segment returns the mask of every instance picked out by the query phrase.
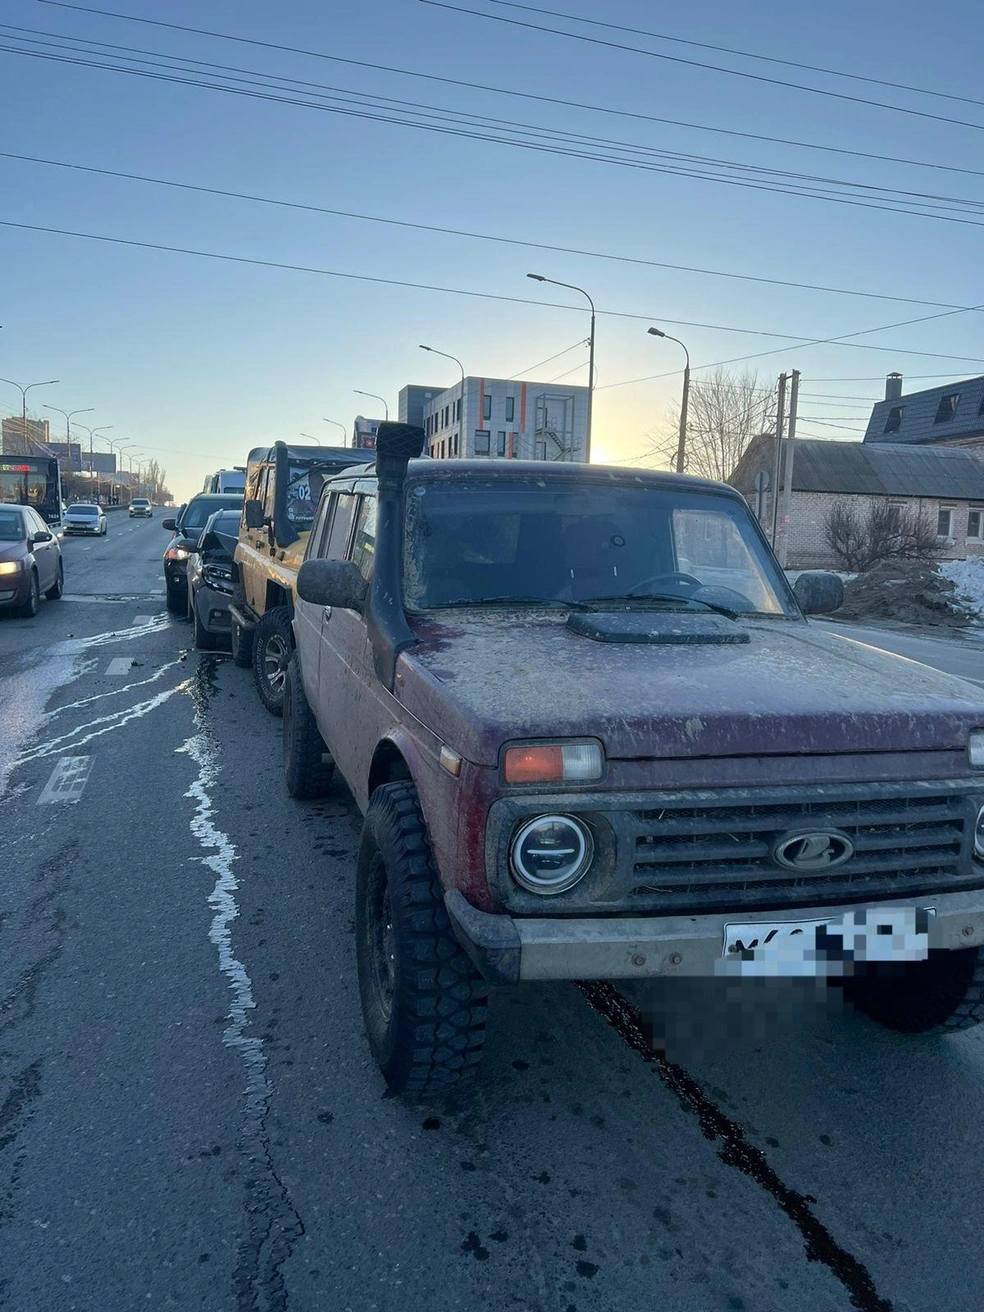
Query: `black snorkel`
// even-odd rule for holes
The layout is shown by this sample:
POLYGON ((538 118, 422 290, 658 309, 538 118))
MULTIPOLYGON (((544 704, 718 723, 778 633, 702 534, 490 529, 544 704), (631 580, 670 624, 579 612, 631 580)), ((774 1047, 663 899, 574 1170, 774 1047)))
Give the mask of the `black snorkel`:
POLYGON ((404 528, 403 492, 409 460, 421 456, 426 435, 421 427, 393 422, 383 422, 379 426, 376 438, 376 469, 378 488, 378 505, 375 548, 366 622, 373 650, 374 666, 378 678, 389 691, 393 691, 397 658, 402 651, 418 641, 407 622, 403 604, 402 583, 402 563, 404 528))

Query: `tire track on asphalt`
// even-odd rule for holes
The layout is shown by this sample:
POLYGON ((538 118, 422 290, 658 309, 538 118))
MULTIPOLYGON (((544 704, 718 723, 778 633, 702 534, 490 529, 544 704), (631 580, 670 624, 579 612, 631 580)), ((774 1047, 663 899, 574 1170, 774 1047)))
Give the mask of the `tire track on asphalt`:
POLYGON ((725 1164, 734 1167, 770 1194, 802 1234, 808 1261, 823 1263, 847 1291, 851 1305, 860 1312, 892 1312, 894 1304, 879 1295, 869 1272, 859 1260, 839 1245, 810 1207, 818 1200, 786 1186, 760 1149, 749 1143, 743 1126, 731 1119, 710 1100, 699 1083, 684 1068, 668 1060, 652 1046, 646 1036, 642 1014, 609 982, 576 982, 576 986, 594 1010, 620 1035, 626 1045, 652 1066, 665 1086, 675 1095, 683 1108, 695 1116, 706 1139, 723 1143, 718 1155, 725 1164))
POLYGON ((203 655, 190 685, 195 705, 195 733, 180 749, 197 765, 197 775, 185 795, 196 804, 190 824, 193 835, 207 854, 198 859, 217 876, 208 902, 214 913, 208 937, 217 950, 219 969, 226 978, 232 995, 222 1042, 238 1054, 246 1068, 244 1127, 238 1143, 251 1168, 245 1184, 246 1238, 240 1242, 234 1278, 236 1312, 286 1312, 289 1299, 282 1271, 297 1241, 305 1234, 305 1227, 274 1164, 267 1126, 273 1092, 263 1039, 249 1034, 250 1014, 257 1007, 251 977, 233 948, 231 926, 240 914, 236 895, 239 885, 233 867, 240 857, 234 842, 216 825, 213 791, 221 770, 219 746, 208 721, 217 657, 203 655))

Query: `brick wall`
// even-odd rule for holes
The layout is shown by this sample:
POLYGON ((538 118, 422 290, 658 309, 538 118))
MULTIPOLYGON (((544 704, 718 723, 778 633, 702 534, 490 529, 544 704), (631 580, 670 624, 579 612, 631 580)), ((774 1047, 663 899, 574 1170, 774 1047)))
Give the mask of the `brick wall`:
MULTIPOLYGON (((787 567, 792 569, 836 567, 837 563, 825 541, 824 526, 830 510, 836 505, 851 503, 864 515, 870 503, 884 499, 879 497, 807 492, 793 492, 790 519, 790 536, 787 567)), ((940 541, 939 558, 944 559, 962 559, 973 556, 984 556, 984 539, 967 539, 968 513, 973 503, 923 498, 891 497, 889 501, 922 513, 932 523, 936 523, 940 509, 949 509, 951 513, 951 533, 949 538, 940 541)), ((984 506, 974 502, 972 507, 981 509, 984 523, 984 506)))

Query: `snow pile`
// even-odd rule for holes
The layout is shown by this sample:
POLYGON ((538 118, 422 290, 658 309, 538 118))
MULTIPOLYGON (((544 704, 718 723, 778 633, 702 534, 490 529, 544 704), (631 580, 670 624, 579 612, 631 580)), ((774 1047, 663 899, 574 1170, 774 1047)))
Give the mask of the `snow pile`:
MULTIPOLYGON (((963 599, 952 580, 941 573, 936 564, 928 562, 894 560, 881 563, 846 584, 844 605, 837 613, 838 618, 865 620, 887 620, 905 624, 965 627, 978 619, 978 614, 963 599)), ((984 603, 984 571, 981 575, 981 598, 984 603)), ((962 565, 969 562, 953 562, 962 565)))
POLYGON ((941 575, 955 585, 955 596, 958 602, 972 612, 974 620, 978 623, 984 622, 984 558, 976 557, 963 560, 948 561, 940 564, 938 568, 941 575))

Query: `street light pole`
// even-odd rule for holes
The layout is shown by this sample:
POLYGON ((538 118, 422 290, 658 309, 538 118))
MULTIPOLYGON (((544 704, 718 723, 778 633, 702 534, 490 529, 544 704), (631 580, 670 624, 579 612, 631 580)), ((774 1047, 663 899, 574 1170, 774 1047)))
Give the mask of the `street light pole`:
POLYGON ((677 454, 675 464, 676 472, 683 473, 685 466, 687 430, 690 383, 690 361, 689 352, 686 346, 680 339, 673 337, 654 327, 648 329, 649 334, 672 341, 681 346, 685 354, 685 364, 679 426, 677 454))
POLYGON ((458 358, 450 354, 427 345, 420 344, 419 349, 442 356, 451 360, 458 365, 461 375, 461 411, 459 419, 458 439, 459 445, 457 449, 467 450, 467 445, 462 446, 462 436, 465 430, 465 405, 466 377, 463 364, 458 358))
MULTIPOLYGON (((113 430, 114 425, 108 425, 92 428, 85 425, 78 424, 76 426, 89 434, 89 472, 90 476, 94 474, 93 461, 93 435, 113 430)), ((97 485, 97 497, 98 495, 98 483, 97 485)))
POLYGON ((27 438, 26 398, 27 392, 36 387, 58 384, 61 380, 47 380, 23 386, 12 380, 0 379, 0 382, 6 383, 16 388, 21 392, 22 398, 22 425, 21 432, 26 444, 27 438))
POLYGON ((66 425, 66 459, 70 465, 71 459, 71 442, 70 423, 72 418, 79 413, 90 413, 94 411, 95 407, 88 407, 67 412, 58 407, 55 407, 45 402, 41 408, 49 408, 65 417, 66 425))
POLYGON ((343 445, 348 445, 348 431, 342 423, 328 418, 323 418, 322 421, 328 424, 339 427, 343 431, 344 440, 343 445))
POLYGON ((587 299, 590 309, 589 366, 589 378, 587 404, 585 454, 585 463, 590 463, 591 451, 593 407, 593 394, 595 382, 595 360, 596 312, 593 300, 586 290, 577 286, 554 280, 538 274, 528 273, 527 277, 533 280, 577 291, 587 299))
POLYGON ((353 389, 354 393, 372 398, 381 402, 384 407, 384 418, 388 423, 388 405, 384 398, 376 394, 369 393, 358 389, 353 389))

